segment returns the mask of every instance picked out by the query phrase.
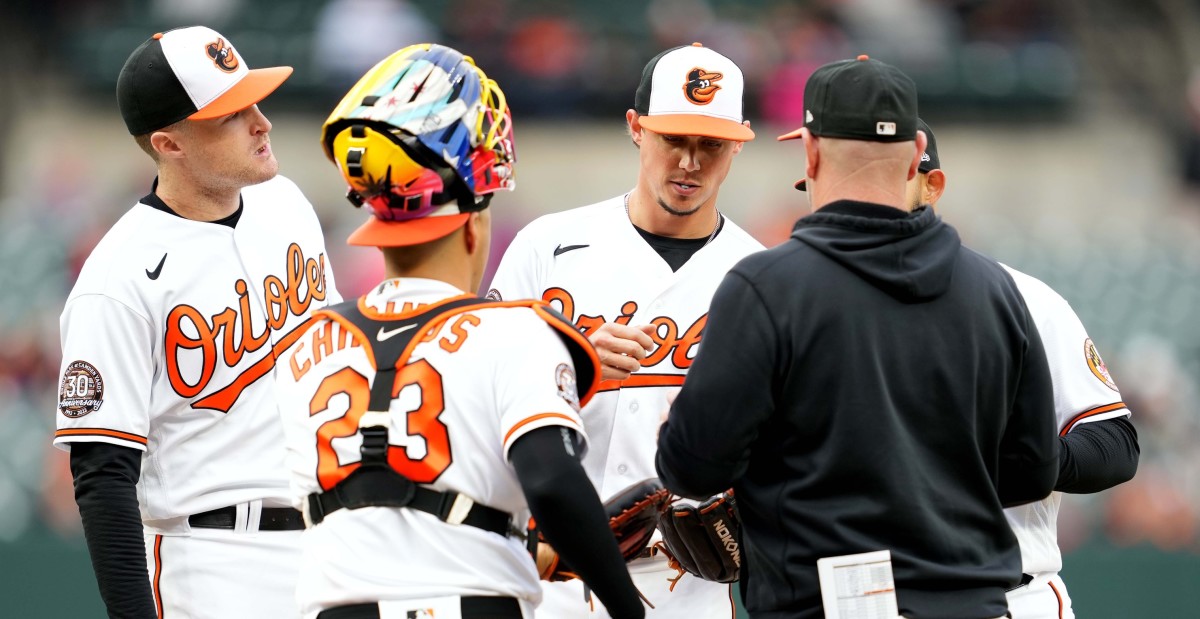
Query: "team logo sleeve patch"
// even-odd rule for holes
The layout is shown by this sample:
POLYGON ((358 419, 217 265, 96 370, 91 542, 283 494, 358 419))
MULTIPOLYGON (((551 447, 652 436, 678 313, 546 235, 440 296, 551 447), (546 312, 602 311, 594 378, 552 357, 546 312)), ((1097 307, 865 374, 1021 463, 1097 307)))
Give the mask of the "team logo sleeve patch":
POLYGON ((1092 340, 1089 338, 1085 340, 1084 347, 1085 358, 1091 371, 1101 382, 1114 391, 1119 391, 1098 351, 1095 346, 1092 340))
POLYGON ((101 375, 97 368, 87 361, 77 360, 68 365, 61 380, 58 402, 58 408, 63 415, 72 419, 82 417, 99 409, 103 403, 104 383, 101 375))
POLYGON ((576 413, 580 412, 580 405, 577 387, 577 381, 573 368, 567 364, 563 363, 557 366, 555 374, 558 390, 558 395, 569 404, 576 413))

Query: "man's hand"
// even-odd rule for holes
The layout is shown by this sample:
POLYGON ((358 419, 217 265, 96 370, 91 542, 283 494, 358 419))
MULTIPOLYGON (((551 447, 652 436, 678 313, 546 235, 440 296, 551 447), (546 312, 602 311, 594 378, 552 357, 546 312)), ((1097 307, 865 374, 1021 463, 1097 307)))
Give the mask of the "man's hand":
POLYGON ((654 349, 654 343, 650 336, 656 329, 654 325, 629 326, 608 322, 589 332, 588 338, 597 351, 602 367, 602 380, 624 380, 641 368, 640 362, 654 349))

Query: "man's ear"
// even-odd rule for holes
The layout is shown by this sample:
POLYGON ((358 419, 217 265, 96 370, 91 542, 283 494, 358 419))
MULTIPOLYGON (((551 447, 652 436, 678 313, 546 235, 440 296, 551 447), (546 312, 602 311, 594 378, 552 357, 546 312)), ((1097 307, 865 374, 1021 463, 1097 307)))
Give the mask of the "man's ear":
POLYGON ((926 204, 935 205, 943 194, 946 186, 946 176, 942 170, 938 169, 934 169, 925 174, 926 178, 922 190, 921 203, 926 204))
MULTIPOLYGON (((746 142, 737 141, 739 142, 735 142, 733 153, 735 154, 740 153, 746 142)), ((750 120, 746 120, 742 123, 745 127, 750 128, 750 120)))
POLYGON ((910 168, 906 177, 906 181, 912 180, 917 174, 921 159, 927 145, 927 137, 923 130, 918 130, 916 134, 916 150, 910 163, 910 168))
MULTIPOLYGON (((805 179, 815 179, 819 162, 818 142, 820 138, 812 135, 807 128, 802 128, 800 131, 801 138, 804 144, 806 155, 806 166, 805 179)), ((811 186, 807 189, 811 191, 811 186)))
POLYGON ((469 255, 473 255, 480 246, 481 220, 480 211, 469 213, 468 219, 464 225, 464 232, 463 237, 466 249, 469 255))
MULTIPOLYGON (((735 145, 734 152, 735 154, 739 153, 744 146, 745 142, 737 142, 735 145)), ((745 120, 742 124, 749 129, 751 125, 750 120, 745 120)))
POLYGON ((184 155, 184 151, 179 139, 179 132, 175 131, 163 131, 159 130, 152 133, 150 137, 150 144, 157 153, 160 159, 175 158, 182 158, 184 155))
POLYGON ((639 119, 639 115, 634 109, 629 109, 626 113, 627 129, 635 146, 640 148, 643 134, 639 119))

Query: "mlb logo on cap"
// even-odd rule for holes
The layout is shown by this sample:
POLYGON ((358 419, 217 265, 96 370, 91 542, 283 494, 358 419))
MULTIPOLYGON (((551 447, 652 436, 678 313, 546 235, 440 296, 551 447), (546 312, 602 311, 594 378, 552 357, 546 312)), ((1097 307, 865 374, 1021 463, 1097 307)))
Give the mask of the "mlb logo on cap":
POLYGON ((199 25, 156 34, 138 47, 127 59, 118 79, 117 94, 120 111, 130 133, 140 135, 161 129, 183 119, 204 120, 228 115, 256 104, 276 89, 292 72, 292 67, 276 67, 251 70, 228 39, 214 30, 199 25))
POLYGON ((751 141, 755 134, 743 124, 744 81, 742 72, 732 60, 697 43, 664 51, 651 59, 644 69, 635 97, 635 108, 642 126, 658 133, 678 135, 695 135, 740 141, 751 141))

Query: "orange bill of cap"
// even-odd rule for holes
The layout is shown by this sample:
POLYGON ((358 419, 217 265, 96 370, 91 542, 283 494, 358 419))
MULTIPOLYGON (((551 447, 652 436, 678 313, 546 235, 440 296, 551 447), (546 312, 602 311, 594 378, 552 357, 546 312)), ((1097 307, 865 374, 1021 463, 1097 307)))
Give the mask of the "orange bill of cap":
POLYGON ((251 70, 234 86, 189 117, 190 120, 203 120, 216 118, 240 111, 261 101, 279 87, 293 72, 292 67, 271 67, 251 70))
POLYGON ((456 213, 449 215, 423 217, 407 221, 384 221, 373 216, 348 237, 347 243, 354 246, 397 247, 423 244, 449 235, 466 223, 470 213, 456 213))
POLYGON ((783 141, 799 139, 803 138, 801 132, 804 127, 803 126, 788 133, 781 135, 777 137, 777 141, 783 141))
POLYGON ((693 135, 745 142, 753 140, 755 136, 754 132, 748 127, 742 124, 731 120, 696 114, 664 114, 660 115, 644 115, 639 117, 639 123, 644 127, 659 134, 680 135, 693 135))

